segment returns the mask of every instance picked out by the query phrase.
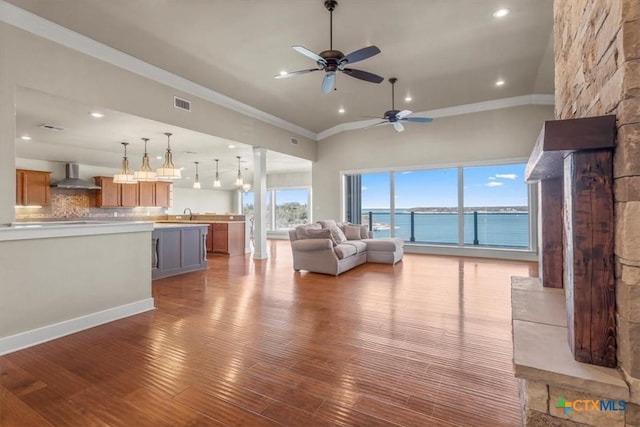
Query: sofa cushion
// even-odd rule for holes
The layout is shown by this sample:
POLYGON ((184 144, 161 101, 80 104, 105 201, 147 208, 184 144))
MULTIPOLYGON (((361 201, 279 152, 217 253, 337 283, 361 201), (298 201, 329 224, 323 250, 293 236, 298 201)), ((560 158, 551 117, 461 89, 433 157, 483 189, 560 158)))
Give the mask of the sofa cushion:
POLYGON ((336 242, 339 244, 347 241, 347 239, 345 235, 341 229, 337 226, 329 226, 328 229, 336 242))
POLYGON ((352 246, 356 248, 356 252, 359 253, 366 252, 368 248, 367 243, 360 240, 348 240, 348 241, 344 243, 352 246))
POLYGON ((376 239, 367 239, 363 240, 367 245, 367 251, 380 251, 393 252, 403 247, 404 242, 398 238, 378 238, 376 239))
POLYGON ((344 227, 344 233, 348 241, 349 240, 361 240, 361 229, 359 225, 355 225, 345 224, 344 227))
POLYGON ((296 232, 296 238, 299 239, 304 239, 309 238, 307 232, 307 230, 312 229, 321 229, 321 228, 320 224, 315 223, 313 224, 312 224, 297 226, 295 230, 296 232))
POLYGON ((352 245, 345 243, 341 244, 338 244, 334 249, 336 254, 339 259, 343 259, 356 254, 357 252, 356 248, 352 245))
POLYGON ((337 226, 337 224, 335 220, 320 220, 316 222, 320 224, 322 228, 329 228, 332 226, 337 226))
POLYGON ((308 240, 309 239, 329 239, 333 242, 332 243, 334 247, 337 243, 333 237, 331 233, 331 230, 327 229, 315 229, 311 228, 306 230, 308 240))
POLYGON ((364 225, 360 225, 361 240, 362 239, 368 239, 369 237, 369 226, 366 224, 362 224, 364 225))

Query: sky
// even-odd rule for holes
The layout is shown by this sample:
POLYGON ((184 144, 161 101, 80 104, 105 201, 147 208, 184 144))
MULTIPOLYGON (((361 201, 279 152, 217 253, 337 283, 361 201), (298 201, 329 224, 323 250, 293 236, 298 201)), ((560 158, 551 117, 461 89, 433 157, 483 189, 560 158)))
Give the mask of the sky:
MULTIPOLYGON (((524 164, 512 164, 475 167, 467 167, 463 168, 464 190, 464 205, 469 207, 510 206, 524 206, 528 205, 527 194, 527 186, 524 182, 524 164)), ((395 172, 395 202, 396 208, 428 207, 457 207, 457 168, 395 172)), ((362 208, 384 209, 389 207, 389 186, 390 178, 388 172, 362 175, 362 208)))

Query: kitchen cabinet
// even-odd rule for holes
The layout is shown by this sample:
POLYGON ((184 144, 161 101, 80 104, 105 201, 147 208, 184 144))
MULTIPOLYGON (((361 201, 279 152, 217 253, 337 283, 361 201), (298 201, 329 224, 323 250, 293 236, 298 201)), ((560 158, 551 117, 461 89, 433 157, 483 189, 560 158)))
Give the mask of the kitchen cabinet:
POLYGON ((141 182, 134 184, 115 184, 112 177, 95 177, 94 181, 102 188, 97 194, 96 206, 105 208, 112 207, 169 207, 171 182, 141 182))
POLYGON ((206 252, 204 248, 205 237, 207 233, 207 226, 194 224, 156 224, 152 233, 152 278, 157 279, 200 270, 206 270, 207 266, 206 252))
POLYGON ((138 184, 115 184, 112 177, 95 177, 93 181, 102 188, 97 192, 96 205, 99 207, 134 207, 138 206, 137 202, 138 198, 138 184))
POLYGON ((158 181, 156 182, 139 182, 138 185, 139 189, 138 194, 138 206, 151 207, 170 207, 170 193, 172 182, 166 182, 158 181))
POLYGON ((48 206, 50 203, 50 172, 17 169, 16 172, 16 206, 48 206))
POLYGON ((209 232, 207 238, 207 249, 209 252, 220 253, 231 255, 239 255, 244 254, 245 234, 244 236, 245 226, 244 222, 217 222, 209 225, 209 232))

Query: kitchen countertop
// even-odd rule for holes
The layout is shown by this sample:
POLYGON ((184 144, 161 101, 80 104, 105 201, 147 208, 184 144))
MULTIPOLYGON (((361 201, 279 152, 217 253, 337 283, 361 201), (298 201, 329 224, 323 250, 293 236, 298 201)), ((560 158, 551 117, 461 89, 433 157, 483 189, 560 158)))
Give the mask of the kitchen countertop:
POLYGON ((194 224, 196 223, 201 224, 205 224, 226 223, 224 224, 233 223, 243 223, 247 222, 242 220, 235 221, 207 220, 195 219, 191 220, 186 219, 182 220, 156 220, 155 223, 175 223, 194 224))
POLYGON ((208 227, 208 223, 196 222, 188 222, 190 223, 182 222, 172 222, 174 223, 164 222, 160 223, 155 221, 153 228, 156 229, 180 228, 195 227, 208 227))
POLYGON ((56 221, 54 222, 17 222, 0 226, 0 241, 7 241, 80 236, 87 235, 114 234, 153 231, 153 222, 135 221, 56 221))

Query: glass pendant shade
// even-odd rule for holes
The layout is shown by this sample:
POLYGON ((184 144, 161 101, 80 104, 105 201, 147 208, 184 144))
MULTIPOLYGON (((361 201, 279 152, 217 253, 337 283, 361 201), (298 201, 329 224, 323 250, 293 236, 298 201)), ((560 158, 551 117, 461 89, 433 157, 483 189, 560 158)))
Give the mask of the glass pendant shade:
POLYGON ((243 180, 241 171, 240 166, 240 156, 237 156, 238 162, 238 170, 237 177, 235 183, 236 186, 242 186, 243 184, 243 180))
POLYGON ((222 187, 221 186, 221 183, 218 169, 218 165, 219 159, 215 159, 216 165, 215 179, 214 180, 213 187, 218 188, 222 187))
POLYGON ((124 154, 119 173, 114 175, 113 182, 119 184, 135 184, 138 182, 134 179, 134 175, 130 172, 128 161, 126 150, 128 143, 126 142, 122 142, 124 149, 124 154))
POLYGON ((194 162, 196 166, 196 172, 194 181, 193 186, 194 189, 200 189, 201 187, 200 180, 199 182, 198 166, 199 162, 194 162))
POLYGON ((134 172, 134 179, 137 181, 145 181, 143 182, 157 181, 157 176, 156 172, 151 169, 149 161, 149 157, 147 151, 147 143, 150 138, 141 138, 144 142, 144 154, 142 159, 142 163, 139 169, 134 172))
POLYGON ((172 159, 172 155, 170 145, 170 139, 171 133, 165 133, 168 139, 167 150, 165 154, 164 161, 163 165, 157 169, 157 179, 177 179, 181 178, 181 173, 180 169, 175 167, 172 159))

